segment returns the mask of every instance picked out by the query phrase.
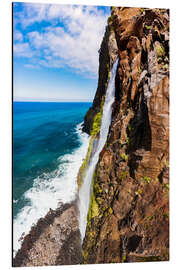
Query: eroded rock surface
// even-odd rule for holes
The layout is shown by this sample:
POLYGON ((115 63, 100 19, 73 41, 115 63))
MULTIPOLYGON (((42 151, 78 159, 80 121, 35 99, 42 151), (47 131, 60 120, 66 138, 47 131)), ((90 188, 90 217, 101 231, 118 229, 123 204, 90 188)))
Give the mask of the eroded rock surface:
POLYGON ((35 266, 58 265, 67 265, 78 264, 82 263, 81 247, 79 226, 77 218, 78 214, 77 207, 75 201, 71 204, 66 204, 54 211, 50 210, 47 215, 43 218, 39 219, 38 223, 33 227, 28 235, 24 239, 21 249, 17 252, 16 256, 13 261, 13 266, 35 266))
MULTIPOLYGON (((83 246, 83 253, 84 263, 101 263, 169 260, 169 14, 168 10, 162 9, 118 8, 113 8, 109 24, 109 31, 114 33, 118 49, 119 63, 116 78, 116 98, 113 107, 112 121, 107 142, 101 153, 94 177, 93 192, 93 203, 91 203, 89 211, 93 212, 93 207, 96 207, 96 216, 89 215, 87 228, 83 246)), ((91 128, 91 110, 98 105, 97 99, 101 94, 98 89, 92 108, 85 119, 85 127, 91 128)), ((109 48, 109 57, 104 61, 114 59, 109 48)))

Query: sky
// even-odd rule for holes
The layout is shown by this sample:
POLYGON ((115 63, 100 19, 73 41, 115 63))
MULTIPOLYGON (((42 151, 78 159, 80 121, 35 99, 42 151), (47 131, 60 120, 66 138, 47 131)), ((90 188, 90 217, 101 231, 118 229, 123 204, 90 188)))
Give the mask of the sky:
POLYGON ((103 38, 107 20, 110 14, 110 7, 83 6, 48 4, 14 3, 13 5, 13 93, 14 101, 92 101, 96 92, 98 76, 98 51, 103 38))

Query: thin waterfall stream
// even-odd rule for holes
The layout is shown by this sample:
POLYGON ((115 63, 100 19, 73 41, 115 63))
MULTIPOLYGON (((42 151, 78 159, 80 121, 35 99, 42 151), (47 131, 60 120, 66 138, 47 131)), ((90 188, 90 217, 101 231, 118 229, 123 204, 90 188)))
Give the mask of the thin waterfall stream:
POLYGON ((79 224, 81 236, 81 240, 83 241, 85 235, 87 220, 87 216, 88 212, 91 193, 91 184, 93 176, 97 163, 99 159, 99 155, 103 148, 106 142, 108 133, 109 131, 109 127, 111 123, 112 109, 112 105, 114 101, 115 97, 115 79, 118 62, 118 57, 111 70, 110 74, 110 78, 106 92, 105 102, 104 102, 102 118, 100 130, 100 133, 96 148, 90 160, 90 163, 86 171, 86 174, 84 178, 83 183, 79 192, 79 209, 80 215, 79 220, 79 224))

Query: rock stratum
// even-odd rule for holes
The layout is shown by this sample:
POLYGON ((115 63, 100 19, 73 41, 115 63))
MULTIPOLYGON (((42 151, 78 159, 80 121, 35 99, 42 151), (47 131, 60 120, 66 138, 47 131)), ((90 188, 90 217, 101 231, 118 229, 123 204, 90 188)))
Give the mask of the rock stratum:
POLYGON ((86 234, 81 246, 80 233, 78 225, 78 211, 76 202, 64 205, 54 211, 50 210, 46 217, 40 219, 23 241, 21 249, 17 253, 13 261, 13 266, 27 266, 73 264, 116 263, 125 262, 169 261, 169 10, 161 9, 111 7, 111 12, 99 53, 99 76, 97 89, 92 106, 86 114, 84 121, 83 131, 91 135, 90 143, 87 155, 79 171, 78 182, 80 188, 86 168, 92 152, 94 143, 99 135, 99 126, 101 121, 103 104, 108 84, 111 68, 117 57, 119 58, 115 82, 115 100, 112 111, 112 119, 106 143, 99 157, 92 181, 92 192, 87 221, 86 234))

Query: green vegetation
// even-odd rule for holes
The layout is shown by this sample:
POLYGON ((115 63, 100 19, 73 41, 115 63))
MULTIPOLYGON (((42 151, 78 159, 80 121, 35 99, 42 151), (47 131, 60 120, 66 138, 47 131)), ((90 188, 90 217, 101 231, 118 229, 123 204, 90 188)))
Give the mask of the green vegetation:
POLYGON ((165 62, 169 62, 169 60, 168 56, 165 56, 164 60, 165 62))
POLYGON ((149 30, 153 27, 150 25, 145 25, 145 27, 148 31, 149 30))
POLYGON ((131 125, 130 124, 129 122, 128 126, 127 126, 129 131, 133 130, 132 129, 131 125))
POLYGON ((94 179, 95 181, 96 174, 96 170, 93 175, 92 184, 93 189, 90 200, 89 208, 87 218, 87 224, 89 225, 90 222, 92 218, 96 218, 94 217, 99 216, 99 207, 95 197, 94 188, 94 186, 96 187, 98 186, 94 185, 94 179))
POLYGON ((110 31, 113 31, 114 29, 113 24, 113 20, 112 16, 109 16, 108 20, 107 18, 107 22, 110 28, 110 31))
POLYGON ((123 255, 122 258, 122 262, 125 262, 126 260, 126 255, 123 255))
POLYGON ((108 210, 109 214, 112 214, 113 212, 112 208, 110 207, 108 210))
POLYGON ((119 176, 119 180, 122 180, 126 178, 129 174, 129 172, 127 171, 122 171, 119 176))
POLYGON ((107 89, 108 84, 110 77, 110 66, 109 62, 106 66, 107 72, 107 82, 105 84, 105 88, 107 89))
POLYGON ((142 190, 140 189, 139 189, 134 193, 137 195, 141 195, 142 194, 142 190))
POLYGON ((140 66, 138 69, 139 74, 143 73, 142 72, 142 68, 140 66))
POLYGON ((168 219, 169 217, 169 213, 164 213, 163 216, 164 217, 168 219))
POLYGON ((122 152, 121 157, 124 161, 128 161, 128 157, 124 152, 123 154, 122 152))
POLYGON ((109 16, 107 20, 108 24, 111 24, 112 22, 112 16, 109 16))
POLYGON ((154 217, 153 215, 149 216, 147 218, 148 221, 152 221, 154 217))
POLYGON ((91 136, 94 137, 96 137, 98 134, 100 130, 101 121, 102 117, 102 113, 101 111, 99 112, 95 115, 93 124, 91 132, 91 136))
POLYGON ((90 213, 91 211, 91 218, 93 218, 97 216, 99 216, 99 208, 97 203, 95 197, 94 193, 92 193, 91 202, 90 209, 91 209, 90 213))
POLYGON ((165 71, 167 71, 169 67, 169 59, 167 55, 166 56, 166 52, 164 47, 161 43, 160 45, 156 46, 156 52, 157 56, 158 64, 160 64, 162 69, 165 71))
POLYGON ((112 10, 116 8, 116 6, 111 6, 111 8, 112 10))
POLYGON ((126 138, 126 142, 128 146, 130 143, 130 139, 127 135, 126 138))
POLYGON ((157 46, 156 49, 157 57, 160 58, 161 56, 161 59, 164 55, 165 57, 165 50, 162 44, 159 45, 161 46, 157 46))
POLYGON ((158 57, 158 63, 162 63, 163 61, 162 57, 158 57))
POLYGON ((80 188, 82 184, 83 178, 85 174, 85 171, 87 167, 91 154, 93 147, 93 138, 90 139, 88 150, 85 158, 86 159, 84 159, 82 164, 79 170, 77 178, 78 187, 80 190, 80 188))
POLYGON ((169 167, 169 161, 167 160, 164 161, 164 166, 167 167, 169 167))
POLYGON ((146 183, 150 183, 151 180, 150 177, 144 176, 142 177, 142 181, 146 183))
POLYGON ((145 257, 141 256, 137 256, 136 259, 137 262, 148 262, 157 261, 161 261, 162 260, 160 256, 143 256, 145 257))
POLYGON ((104 99, 105 101, 105 96, 103 96, 102 99, 100 109, 100 111, 95 115, 93 124, 92 126, 91 135, 93 138, 97 138, 95 137, 99 134, 101 123, 103 111, 104 99))
POLYGON ((164 70, 168 70, 168 64, 164 64, 163 67, 164 70))
POLYGON ((168 184, 164 184, 163 187, 164 189, 169 190, 169 184, 167 183, 168 184))
POLYGON ((99 184, 97 183, 95 184, 94 185, 95 193, 100 194, 103 192, 103 191, 99 184))

